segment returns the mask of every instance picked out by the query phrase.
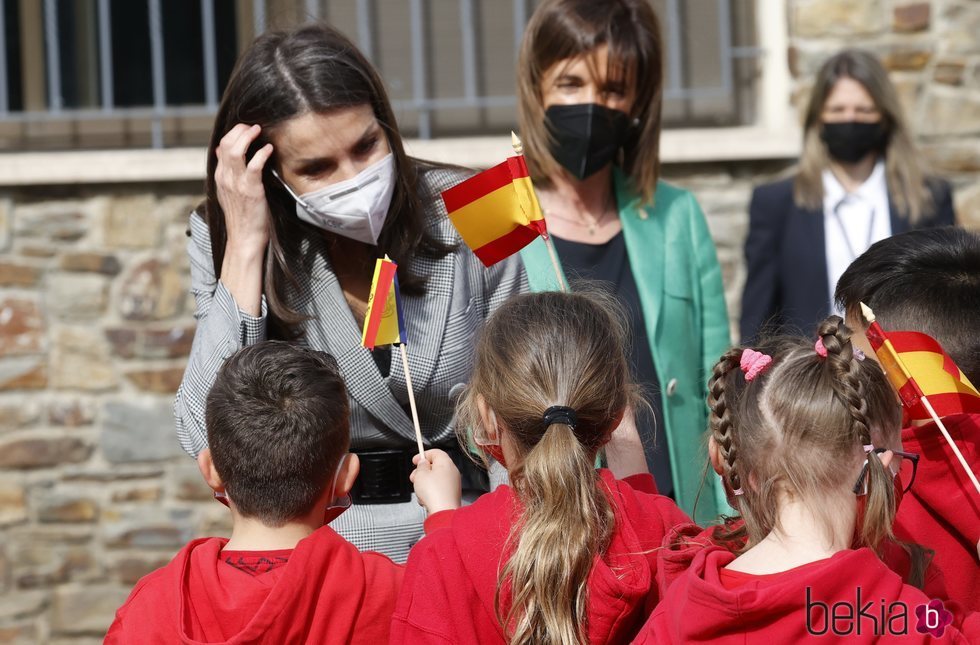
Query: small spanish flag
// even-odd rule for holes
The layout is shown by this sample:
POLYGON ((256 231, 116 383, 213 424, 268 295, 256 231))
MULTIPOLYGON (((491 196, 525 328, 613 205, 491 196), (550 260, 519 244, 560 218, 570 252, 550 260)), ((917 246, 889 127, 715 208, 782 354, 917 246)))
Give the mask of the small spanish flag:
MULTIPOLYGON (((443 192, 442 197, 451 221, 462 238, 484 265, 489 267, 522 249, 539 235, 548 238, 543 212, 534 192, 523 154, 517 155, 443 192)), ((519 149, 519 140, 515 138, 515 149, 519 149)))
POLYGON ((397 344, 405 344, 407 340, 401 306, 397 275, 397 265, 387 257, 377 260, 367 306, 362 335, 362 345, 372 350, 377 346, 397 344))
POLYGON ((963 413, 980 413, 980 394, 977 390, 935 339, 923 333, 907 331, 894 331, 886 333, 876 321, 873 312, 862 303, 862 309, 866 319, 870 322, 866 335, 885 372, 898 392, 911 420, 930 420, 931 416, 922 404, 921 400, 924 395, 940 417, 963 413))

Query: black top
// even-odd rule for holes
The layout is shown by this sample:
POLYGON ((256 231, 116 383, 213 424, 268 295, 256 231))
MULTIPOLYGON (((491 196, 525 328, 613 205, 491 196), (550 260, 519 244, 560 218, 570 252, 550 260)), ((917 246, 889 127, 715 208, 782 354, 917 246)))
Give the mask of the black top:
POLYGON ((673 496, 673 483, 665 432, 655 432, 655 428, 664 428, 659 380, 655 369, 638 290, 627 256, 623 232, 619 233, 603 245, 567 241, 552 235, 556 248, 569 279, 584 279, 605 282, 627 311, 631 333, 629 356, 634 375, 654 413, 654 418, 639 410, 637 416, 638 431, 645 447, 646 459, 661 494, 673 496))

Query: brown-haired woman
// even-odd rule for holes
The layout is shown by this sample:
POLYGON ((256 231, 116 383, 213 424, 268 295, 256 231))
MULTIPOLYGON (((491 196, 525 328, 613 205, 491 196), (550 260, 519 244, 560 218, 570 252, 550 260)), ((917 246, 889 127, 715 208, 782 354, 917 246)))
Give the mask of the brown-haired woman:
MULTIPOLYGON (((685 548, 695 551, 686 572, 673 581, 636 642, 640 643, 720 642, 725 643, 797 643, 829 632, 853 642, 935 642, 943 634, 916 632, 916 608, 930 602, 930 597, 912 585, 923 585, 925 562, 922 547, 896 544, 891 530, 900 497, 913 484, 916 455, 901 451, 901 408, 895 393, 879 365, 856 350, 841 318, 833 315, 818 326, 818 343, 800 338, 774 342, 755 349, 738 347, 725 353, 714 368, 711 385, 710 461, 723 479, 731 501, 744 522, 740 546, 732 549, 730 537, 717 530, 707 544, 693 547, 697 540, 673 540, 675 561, 685 548), (885 562, 897 563, 896 550, 901 551, 911 584, 885 562), (854 608, 848 617, 842 606, 854 608)), ((954 628, 947 628, 951 642, 963 642, 954 628)))
MULTIPOLYGON (((713 359, 730 344, 729 328, 720 269, 704 216, 692 194, 660 181, 659 147, 663 81, 663 50, 660 24, 648 0, 545 0, 535 11, 525 31, 518 69, 519 116, 526 158, 562 265, 570 276, 607 282, 630 314, 630 360, 653 412, 637 419, 659 490, 673 497, 691 514, 702 486, 700 434, 706 425, 705 380, 713 359)), ((523 252, 532 291, 546 289, 553 272, 544 243, 535 242, 523 252)), ((698 501, 697 518, 708 522, 724 508, 722 490, 715 479, 698 501)))
MULTIPOLYGON (((477 344, 473 377, 459 407, 461 441, 472 439, 487 459, 491 455, 508 469, 511 486, 503 486, 440 521, 435 513, 427 522, 450 524, 448 529, 434 531, 413 549, 392 627, 392 643, 552 643, 568 645, 630 642, 658 599, 656 555, 668 529, 689 520, 671 499, 653 494, 653 482, 642 461, 626 480, 616 480, 610 472, 593 468, 598 451, 609 443, 627 410, 644 405, 631 379, 622 311, 611 295, 547 292, 518 296, 507 302, 491 317, 477 344)), ((422 466, 412 475, 420 501, 432 513, 455 506, 442 503, 442 468, 448 460, 436 451, 428 451, 431 468, 422 466)))
MULTIPOLYGON (((406 410, 408 392, 401 361, 391 361, 390 351, 363 349, 360 334, 376 258, 387 254, 396 262, 407 326, 410 368, 425 441, 434 447, 453 445, 451 387, 468 379, 474 332, 495 305, 527 286, 519 261, 507 260, 488 270, 459 242, 437 195, 463 178, 460 172, 411 159, 405 153, 390 103, 377 72, 346 37, 327 26, 313 25, 286 32, 262 34, 240 58, 224 93, 209 148, 205 204, 190 219, 189 252, 198 323, 192 353, 175 402, 178 435, 185 450, 194 456, 205 447, 204 401, 222 361, 239 348, 269 338, 291 339, 336 356, 350 394, 352 450, 360 455, 362 483, 353 491, 357 504, 332 525, 359 547, 378 550, 402 561, 421 534, 423 514, 410 497, 414 429, 406 410)), ((470 488, 486 486, 475 469, 464 470, 470 488)))
POLYGON ((922 157, 915 148, 896 90, 880 62, 869 52, 850 48, 830 58, 819 70, 805 115, 803 151, 797 172, 791 178, 757 187, 750 203, 750 227, 745 246, 747 277, 742 299, 741 338, 746 342, 764 333, 798 332, 809 329, 833 311, 833 295, 838 279, 848 265, 876 241, 911 229, 954 224, 954 214, 950 187, 946 182, 927 176, 922 157))

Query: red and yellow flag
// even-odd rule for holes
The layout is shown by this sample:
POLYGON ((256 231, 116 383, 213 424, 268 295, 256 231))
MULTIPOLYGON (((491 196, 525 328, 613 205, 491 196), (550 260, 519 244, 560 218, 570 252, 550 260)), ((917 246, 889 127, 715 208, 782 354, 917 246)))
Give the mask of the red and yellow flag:
POLYGON ((442 197, 451 221, 464 241, 484 264, 488 267, 517 252, 540 235, 547 237, 545 220, 531 183, 524 156, 519 154, 443 192, 442 197))
POLYGON ((894 331, 886 333, 872 317, 866 335, 884 370, 896 389, 912 420, 928 420, 932 418, 920 401, 924 395, 940 417, 964 413, 980 413, 980 394, 936 340, 924 333, 905 331, 894 331))
POLYGON ((397 276, 397 265, 387 257, 377 260, 366 310, 362 335, 362 345, 372 350, 377 346, 397 344, 405 344, 407 340, 402 312, 397 276))

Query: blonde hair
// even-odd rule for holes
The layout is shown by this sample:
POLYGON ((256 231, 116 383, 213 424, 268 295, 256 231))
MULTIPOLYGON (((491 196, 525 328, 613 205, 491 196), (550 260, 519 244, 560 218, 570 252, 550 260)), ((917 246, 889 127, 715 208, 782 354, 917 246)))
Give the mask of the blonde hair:
POLYGON ((604 552, 615 525, 614 513, 594 465, 598 450, 606 441, 626 409, 642 404, 638 388, 632 383, 625 350, 628 338, 622 310, 612 296, 580 291, 573 293, 550 292, 520 295, 507 301, 490 318, 478 342, 472 380, 457 409, 461 437, 468 426, 476 433, 484 432, 478 402, 481 396, 512 444, 519 457, 508 465, 511 484, 517 499, 519 517, 512 527, 504 553, 510 554, 499 575, 495 603, 498 618, 510 644, 539 643, 581 644, 587 642, 587 583, 596 556, 604 552), (573 408, 578 419, 574 426, 543 421, 544 410, 556 404, 573 408))
POLYGON ((561 171, 550 152, 550 134, 546 125, 542 91, 543 74, 559 61, 591 55, 603 43, 609 47, 607 74, 619 76, 636 91, 632 114, 638 125, 624 145, 619 163, 630 180, 631 188, 642 197, 644 203, 652 202, 660 172, 659 152, 663 87, 663 44, 659 21, 648 0, 544 0, 527 23, 520 49, 517 74, 519 124, 524 142, 525 155, 532 178, 538 185, 548 185, 550 177, 561 171))
POLYGON ((794 199, 797 205, 814 210, 823 209, 823 191, 822 172, 830 164, 826 146, 820 138, 823 107, 835 85, 841 78, 849 78, 861 84, 871 97, 882 118, 882 122, 888 133, 888 141, 883 153, 889 196, 898 211, 914 225, 935 211, 934 199, 926 184, 927 174, 921 155, 917 152, 896 91, 884 67, 873 54, 859 49, 846 49, 827 60, 818 72, 807 108, 804 124, 804 142, 798 171, 794 184, 794 199))
POLYGON ((874 360, 857 360, 850 339, 852 333, 839 316, 832 316, 819 325, 818 334, 827 350, 826 358, 819 357, 812 342, 801 339, 782 339, 763 345, 758 349, 774 358, 770 369, 748 382, 739 366, 743 348, 728 350, 718 362, 709 381, 710 434, 720 449, 723 465, 723 479, 732 490, 741 489, 744 493, 730 498, 745 521, 749 548, 780 527, 778 521, 779 501, 787 494, 799 500, 828 528, 827 540, 832 542, 832 531, 839 511, 826 503, 828 495, 857 480, 861 458, 867 463, 867 497, 862 526, 858 527, 859 544, 878 551, 883 541, 891 538, 895 509, 893 478, 874 452, 863 452, 863 445, 885 446, 900 432, 901 407, 880 366, 874 360))

